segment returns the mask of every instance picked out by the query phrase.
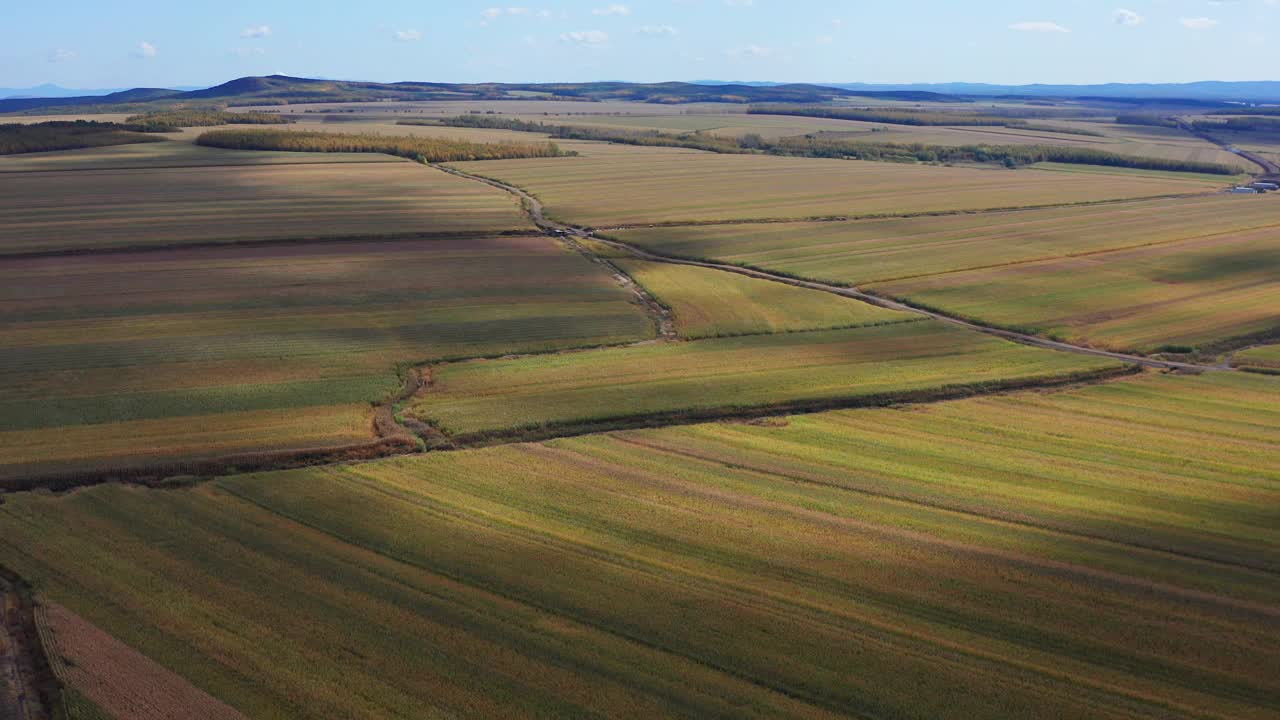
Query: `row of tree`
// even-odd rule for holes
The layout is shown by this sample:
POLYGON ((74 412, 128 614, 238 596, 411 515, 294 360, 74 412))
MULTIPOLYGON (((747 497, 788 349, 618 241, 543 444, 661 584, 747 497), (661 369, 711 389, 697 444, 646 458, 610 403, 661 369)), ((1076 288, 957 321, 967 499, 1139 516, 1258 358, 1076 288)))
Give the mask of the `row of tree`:
MULTIPOLYGON (((1127 156, 1090 148, 1047 145, 978 145, 948 146, 913 143, 876 143, 818 134, 772 139, 753 134, 731 137, 701 133, 670 134, 656 131, 582 127, 555 125, 487 115, 464 115, 440 120, 444 125, 545 133, 554 138, 592 140, 635 145, 680 147, 722 153, 762 153, 775 155, 901 162, 964 163, 996 163, 1013 168, 1041 162, 1084 164, 1140 169, 1233 175, 1239 172, 1234 168, 1220 164, 1160 158, 1127 156)), ((435 124, 422 121, 400 121, 405 124, 435 124)))
POLYGON ((127 126, 115 123, 77 120, 79 121, 56 121, 28 124, 0 124, 0 155, 86 148, 126 144, 163 141, 159 138, 134 131, 127 126))
POLYGON ((127 118, 126 123, 130 128, 143 132, 176 132, 185 127, 206 127, 233 124, 268 125, 287 124, 291 121, 275 113, 257 112, 248 112, 242 113, 217 110, 176 109, 135 115, 127 118))
POLYGON ((878 108, 802 107, 779 105, 756 105, 748 108, 747 114, 782 115, 873 122, 914 126, 1025 126, 1025 121, 1012 118, 969 113, 938 112, 912 109, 878 108))
POLYGON ((278 151, 382 153, 408 158, 422 163, 477 160, 555 157, 565 154, 553 143, 477 143, 452 139, 409 136, 386 136, 375 134, 347 134, 307 131, 288 131, 245 129, 226 129, 205 132, 195 140, 199 145, 229 149, 278 151))

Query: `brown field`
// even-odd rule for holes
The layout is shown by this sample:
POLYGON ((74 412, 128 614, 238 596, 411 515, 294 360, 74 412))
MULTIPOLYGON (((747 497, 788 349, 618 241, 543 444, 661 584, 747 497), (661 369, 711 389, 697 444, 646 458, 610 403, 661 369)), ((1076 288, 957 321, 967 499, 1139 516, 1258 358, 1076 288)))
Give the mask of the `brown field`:
POLYGON ((71 611, 55 603, 44 603, 38 615, 46 649, 59 680, 88 699, 112 717, 124 720, 174 720, 178 718, 198 718, 202 720, 246 720, 244 715, 99 629, 71 611))
POLYGON ((23 173, 43 171, 173 168, 250 165, 360 163, 404 163, 409 161, 388 155, 357 153, 270 152, 227 150, 197 146, 190 142, 203 131, 208 132, 207 128, 191 128, 182 134, 166 135, 172 142, 125 145, 67 151, 60 151, 0 156, 0 173, 23 173))
POLYGON ((369 407, 400 387, 396 366, 417 361, 628 341, 653 336, 653 325, 621 286, 595 264, 541 236, 166 250, 142 253, 7 260, 0 269, 0 476, 13 477, 43 465, 49 469, 124 464, 142 458, 213 456, 250 450, 343 445, 370 436, 369 407))
POLYGON ((657 222, 884 214, 888 215, 1074 203, 1210 191, 1222 185, 1140 177, 1080 175, 1033 170, 971 169, 838 160, 714 154, 690 150, 625 146, 625 151, 587 157, 460 163, 458 167, 477 174, 509 182, 535 194, 557 219, 595 226, 657 222))
POLYGON ((159 169, 0 173, 0 213, 6 220, 0 228, 0 253, 35 252, 76 248, 230 242, 275 238, 368 237, 389 234, 489 232, 530 228, 514 200, 502 191, 409 162, 337 163, 282 165, 159 169))

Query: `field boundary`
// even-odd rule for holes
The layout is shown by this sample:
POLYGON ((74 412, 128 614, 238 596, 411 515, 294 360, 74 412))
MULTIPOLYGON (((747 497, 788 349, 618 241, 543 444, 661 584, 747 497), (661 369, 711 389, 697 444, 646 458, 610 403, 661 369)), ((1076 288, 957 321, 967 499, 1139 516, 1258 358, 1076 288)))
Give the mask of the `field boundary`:
POLYGON ((0 623, 0 633, 7 634, 6 644, 13 646, 12 656, 0 656, 0 660, 7 660, 12 666, 2 669, 16 686, 17 697, 0 697, 0 711, 5 711, 8 704, 16 720, 48 720, 54 716, 54 708, 60 707, 63 687, 52 667, 48 650, 36 619, 37 604, 31 586, 19 575, 7 566, 0 564, 0 623), (34 698, 26 695, 26 688, 33 692, 34 698))

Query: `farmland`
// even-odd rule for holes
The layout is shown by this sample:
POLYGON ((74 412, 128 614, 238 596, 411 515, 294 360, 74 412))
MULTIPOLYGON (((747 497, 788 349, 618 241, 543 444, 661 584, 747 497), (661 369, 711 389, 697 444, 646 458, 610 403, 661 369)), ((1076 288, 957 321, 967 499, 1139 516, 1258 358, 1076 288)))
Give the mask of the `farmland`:
POLYGON ((1168 348, 1198 348, 1210 352, 1242 339, 1274 332, 1280 325, 1280 251, 1275 228, 1245 231, 1144 247, 873 284, 870 289, 958 315, 1000 325, 1030 329, 1038 333, 1102 347, 1130 349, 1147 352, 1168 348))
POLYGON ((916 316, 879 308, 856 301, 824 293, 702 268, 642 261, 615 261, 615 264, 672 310, 677 330, 682 337, 693 338, 799 331, 881 324, 914 320, 916 316))
POLYGON ((1248 375, 1188 377, 1149 375, 1095 387, 967 400, 907 409, 865 409, 806 416, 766 425, 707 424, 224 479, 191 489, 159 491, 110 484, 59 498, 27 494, 0 505, 0 546, 42 593, 250 717, 395 717, 407 714, 744 717, 1133 718, 1267 718, 1276 714, 1280 585, 1275 581, 1280 454, 1276 383, 1248 375))
POLYGON ((312 163, 300 165, 248 165, 204 167, 197 174, 184 167, 8 173, 0 173, 0 213, 7 219, 0 231, 0 254, 103 247, 233 242, 279 238, 368 237, 391 233, 401 235, 514 230, 528 227, 515 202, 499 191, 406 161, 363 163, 312 163))
POLYGON ((1041 351, 927 321, 919 321, 854 329, 731 338, 492 361, 461 362, 434 368, 434 384, 412 403, 410 412, 452 434, 469 435, 527 430, 536 433, 545 426, 604 424, 636 417, 697 417, 701 414, 774 406, 815 406, 872 402, 879 395, 918 393, 924 397, 948 387, 1046 380, 1120 367, 1113 361, 1041 351))
POLYGON ((1251 198, 1216 196, 1210 197, 982 214, 836 222, 641 228, 608 231, 607 235, 661 254, 741 264, 830 282, 855 284, 923 276, 1152 244, 1161 244, 1234 232, 1273 230, 1280 223, 1273 202, 1253 202, 1251 198))
MULTIPOLYGON (((596 83, 537 86, 360 83, 274 75, 188 93, 144 89, 118 104, 84 97, 74 109, 129 110, 85 119, 151 119, 153 142, 0 156, 0 573, 23 626, 40 627, 47 653, 12 642, 31 669, 0 685, 0 716, 20 701, 18 688, 63 686, 60 720, 159 718, 729 718, 1271 720, 1280 708, 1280 359, 1280 220, 1275 197, 1221 192, 1256 168, 1168 120, 1207 111, 1194 103, 952 98, 924 92, 861 98, 833 87, 596 83), (776 102, 865 118, 969 122, 923 126, 746 112, 776 102), (238 106, 266 110, 272 129, 209 130, 238 106)), ((529 9, 491 8, 480 19, 514 26, 529 9)), ((265 26, 246 30, 244 57, 268 46, 265 26)), ((680 42, 674 28, 640 33, 637 43, 680 42)), ((0 106, 44 113, 37 100, 15 97, 0 106)))
POLYGON ((1209 191, 1222 185, 1132 176, 1080 175, 1029 170, 946 168, 873 162, 712 154, 682 149, 627 147, 624 151, 588 157, 461 163, 457 166, 472 173, 509 182, 539 196, 550 215, 569 222, 594 226, 666 222, 812 217, 840 215, 884 215, 1064 204, 1209 191))
POLYGON ((1280 345, 1267 345, 1242 351, 1234 356, 1234 362, 1241 367, 1280 372, 1280 345))
POLYGON ((398 389, 397 366, 418 361, 618 342, 652 336, 652 323, 614 280, 588 261, 540 236, 309 244, 252 248, 204 248, 102 256, 49 257, 7 261, 0 269, 0 367, 0 419, 1 477, 42 466, 116 464, 125 459, 226 454, 233 451, 340 444, 369 438, 371 405, 398 389))

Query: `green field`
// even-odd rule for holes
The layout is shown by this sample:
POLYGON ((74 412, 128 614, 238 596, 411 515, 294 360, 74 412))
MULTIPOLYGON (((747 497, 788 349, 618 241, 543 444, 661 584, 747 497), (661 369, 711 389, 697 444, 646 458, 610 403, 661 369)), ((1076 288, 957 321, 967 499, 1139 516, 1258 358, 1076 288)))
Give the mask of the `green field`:
POLYGON ((275 164, 152 168, 0 173, 0 253, 149 245, 175 246, 190 243, 217 243, 278 238, 371 237, 388 234, 487 232, 530 228, 516 203, 503 191, 409 162, 275 164))
POLYGON ((1280 371, 1280 345, 1268 345, 1249 349, 1237 353, 1234 357, 1234 363, 1241 367, 1280 371))
POLYGON ((824 413, 765 425, 707 424, 224 479, 191 489, 160 491, 108 484, 61 497, 21 494, 0 505, 0 549, 39 590, 254 718, 529 717, 811 717, 1263 719, 1280 713, 1280 614, 1280 514, 1279 386, 1269 377, 1221 374, 1194 378, 1156 375, 1049 394, 1024 393, 917 407, 824 413))
POLYGON ((452 433, 465 435, 528 429, 535 432, 546 425, 602 423, 639 416, 676 416, 764 406, 851 402, 885 393, 934 392, 944 387, 1054 378, 1119 366, 1113 361, 1034 349, 926 320, 855 329, 717 339, 502 360, 455 363, 434 368, 434 385, 413 402, 411 413, 452 433))
POLYGON ((855 284, 943 274, 962 270, 988 267, 1255 230, 1275 231, 1280 225, 1276 204, 1249 197, 1211 196, 1205 197, 998 213, 840 222, 642 228, 607 232, 609 236, 666 255, 717 260, 837 283, 855 284))
POLYGON ((368 437, 370 405, 398 389, 397 365, 419 361, 620 342, 653 336, 652 322, 597 265, 541 236, 482 239, 310 244, 256 248, 209 248, 95 256, 54 257, 6 261, 0 269, 0 477, 18 476, 24 469, 118 463, 123 458, 199 456, 251 449, 341 444, 368 437))
POLYGON ((883 309, 854 300, 816 291, 699 267, 633 260, 613 260, 615 264, 671 310, 677 331, 685 339, 800 331, 873 325, 916 320, 916 315, 883 309))
POLYGON ((967 271, 875 284, 870 289, 965 317, 1103 347, 1151 351, 1168 347, 1201 349, 1211 352, 1233 341, 1280 329, 1280 232, 1267 228, 1105 253, 967 271))
MULTIPOLYGON (((628 146, 609 153, 566 158, 458 163, 460 169, 514 184, 536 195, 555 219, 599 227, 657 222, 895 214, 1017 207, 1193 193, 1221 187, 1225 183, 1191 183, 1187 181, 1136 176, 1084 175, 1028 170, 952 168, 887 163, 745 155, 722 155, 690 150, 628 146)), ((563 150, 577 150, 578 144, 561 143, 563 150)))

